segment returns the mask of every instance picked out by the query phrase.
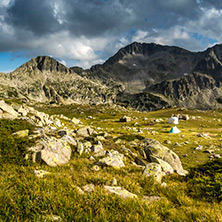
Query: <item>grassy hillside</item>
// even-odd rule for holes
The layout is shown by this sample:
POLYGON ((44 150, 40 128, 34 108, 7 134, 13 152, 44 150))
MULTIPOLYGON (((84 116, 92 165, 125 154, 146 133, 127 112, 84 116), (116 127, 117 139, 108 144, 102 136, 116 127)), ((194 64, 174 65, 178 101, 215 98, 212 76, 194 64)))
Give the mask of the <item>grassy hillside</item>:
MULTIPOLYGON (((73 154, 70 162, 64 166, 52 167, 37 163, 10 161, 0 161, 0 221, 51 221, 45 217, 51 215, 57 215, 64 221, 172 221, 222 221, 222 210, 221 206, 222 194, 222 163, 221 159, 211 160, 209 150, 214 150, 214 153, 222 155, 221 141, 222 123, 222 111, 201 111, 177 109, 170 109, 147 113, 143 113, 118 107, 114 108, 107 106, 79 106, 81 105, 51 107, 38 104, 35 109, 50 114, 62 114, 70 118, 75 117, 81 120, 83 124, 88 125, 100 132, 105 132, 109 134, 108 139, 101 141, 106 150, 114 149, 123 152, 123 147, 127 147, 141 158, 140 153, 143 138, 151 138, 159 141, 178 154, 185 169, 191 172, 188 177, 181 177, 176 174, 164 176, 163 181, 167 183, 167 188, 153 182, 153 178, 142 177, 142 168, 131 164, 134 159, 132 155, 126 155, 125 167, 120 169, 108 168, 100 168, 97 172, 93 168, 95 161, 89 159, 90 154, 77 155, 73 146, 73 154), (109 185, 114 177, 117 181, 118 185, 137 195, 136 199, 123 199, 113 194, 109 194, 104 190, 103 185, 109 185), (172 114, 189 114, 190 120, 181 120, 178 127, 182 132, 178 134, 168 134, 172 126, 166 122, 172 114), (82 188, 89 183, 95 185, 95 191, 82 194, 78 191, 78 187, 82 188), (34 175, 34 170, 42 169, 51 173, 43 178, 39 178, 34 175), (160 196, 160 200, 150 202, 141 200, 143 196, 160 196), (132 116, 132 121, 124 123, 118 121, 123 115, 132 116), (203 146, 200 150, 196 149, 199 145, 203 146)), ((33 143, 28 137, 23 138, 18 142, 11 134, 18 130, 32 128, 26 121, 0 121, 0 131, 5 139, 0 139, 1 151, 1 160, 3 160, 6 138, 10 138, 11 144, 7 149, 13 151, 23 150, 23 145, 33 143)), ((16 158, 23 158, 23 152, 16 152, 16 158)))

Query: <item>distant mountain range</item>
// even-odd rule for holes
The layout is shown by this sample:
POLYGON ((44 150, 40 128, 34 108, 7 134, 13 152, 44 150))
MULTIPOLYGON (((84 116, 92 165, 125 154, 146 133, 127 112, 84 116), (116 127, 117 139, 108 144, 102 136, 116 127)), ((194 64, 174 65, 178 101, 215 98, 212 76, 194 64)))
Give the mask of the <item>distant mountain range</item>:
POLYGON ((85 70, 80 67, 74 67, 68 68, 52 58, 45 56, 40 56, 24 64, 9 74, 0 73, 0 97, 5 99, 18 98, 28 102, 59 103, 65 104, 78 103, 90 104, 107 103, 114 103, 125 104, 141 110, 153 110, 173 106, 184 107, 194 109, 213 109, 222 108, 222 45, 216 45, 202 52, 191 52, 181 48, 172 46, 163 46, 152 43, 151 44, 134 42, 118 51, 115 55, 109 58, 104 64, 92 66, 90 69, 85 70))

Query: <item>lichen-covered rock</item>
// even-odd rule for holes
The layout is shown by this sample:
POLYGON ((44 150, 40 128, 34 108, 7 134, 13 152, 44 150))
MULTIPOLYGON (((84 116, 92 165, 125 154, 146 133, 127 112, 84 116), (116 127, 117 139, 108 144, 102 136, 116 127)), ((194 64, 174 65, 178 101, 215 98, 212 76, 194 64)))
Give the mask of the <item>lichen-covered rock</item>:
POLYGON ((112 155, 112 156, 105 157, 101 159, 97 162, 98 165, 105 166, 110 166, 116 168, 120 168, 125 166, 125 165, 121 157, 116 155, 112 155))
POLYGON ((27 130, 21 130, 14 133, 12 134, 17 136, 20 137, 24 137, 28 136, 29 132, 28 128, 27 130))
POLYGON ((187 173, 188 172, 183 169, 179 156, 178 158, 177 154, 172 151, 157 141, 149 139, 148 138, 145 142, 147 143, 146 147, 144 149, 148 158, 151 159, 150 156, 152 156, 160 159, 170 164, 170 165, 173 169, 175 171, 180 175, 186 175, 187 173))
POLYGON ((156 163, 150 163, 148 164, 147 164, 143 172, 143 175, 147 177, 152 176, 154 177, 154 180, 160 183, 161 183, 161 182, 163 175, 162 169, 160 164, 156 163))
POLYGON ((123 198, 137 198, 137 195, 132 193, 125 189, 121 187, 117 186, 104 186, 104 187, 109 193, 113 193, 123 198))
POLYGON ((53 137, 49 137, 45 136, 39 140, 35 146, 30 149, 31 150, 35 152, 34 157, 34 162, 42 161, 46 163, 46 164, 50 166, 54 166, 61 165, 66 163, 70 160, 71 154, 71 148, 67 142, 61 139, 57 139, 53 137))

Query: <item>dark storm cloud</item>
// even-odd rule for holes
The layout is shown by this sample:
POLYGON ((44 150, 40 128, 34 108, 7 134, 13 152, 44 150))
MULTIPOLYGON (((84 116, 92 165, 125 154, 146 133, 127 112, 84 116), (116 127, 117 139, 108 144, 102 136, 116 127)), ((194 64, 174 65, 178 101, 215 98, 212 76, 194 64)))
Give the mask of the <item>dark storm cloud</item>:
POLYGON ((217 10, 222 9, 222 4, 220 0, 113 0, 0 0, 0 51, 27 51, 27 55, 40 53, 56 55, 58 57, 73 59, 84 60, 91 58, 94 60, 110 56, 116 49, 129 43, 133 40, 149 42, 152 41, 163 44, 175 44, 186 48, 201 49, 201 44, 191 33, 195 32, 199 35, 208 38, 219 40, 222 35, 222 23, 218 22, 222 19, 222 12, 217 10))
POLYGON ((42 35, 59 30, 59 24, 53 14, 53 10, 49 3, 51 1, 39 0, 40 1, 32 0, 15 0, 13 4, 11 6, 7 11, 8 14, 6 18, 8 23, 17 29, 22 29, 31 31, 35 34, 38 35, 42 35))

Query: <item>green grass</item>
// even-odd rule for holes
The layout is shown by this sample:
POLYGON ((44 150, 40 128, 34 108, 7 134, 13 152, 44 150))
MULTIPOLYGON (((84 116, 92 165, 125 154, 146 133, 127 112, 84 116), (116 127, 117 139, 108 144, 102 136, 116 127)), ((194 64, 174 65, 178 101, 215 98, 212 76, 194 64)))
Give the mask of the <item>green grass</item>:
POLYGON ((13 133, 22 130, 28 129, 30 133, 34 130, 35 127, 29 123, 23 120, 15 120, 1 119, 0 122, 0 136, 1 134, 0 141, 0 166, 4 163, 12 163, 20 165, 28 164, 28 163, 24 158, 24 157, 27 152, 27 147, 33 145, 35 140, 31 140, 27 137, 26 137, 21 138, 11 134, 13 133))
POLYGON ((175 174, 165 176, 162 181, 168 184, 167 189, 154 182, 152 178, 146 178, 142 176, 143 169, 136 167, 130 163, 134 159, 128 156, 125 161, 125 167, 120 169, 102 168, 97 172, 92 169, 98 158, 94 161, 89 160, 90 153, 79 156, 74 152, 68 164, 57 167, 51 167, 34 163, 25 164, 13 160, 13 156, 22 160, 25 152, 24 147, 33 141, 24 138, 19 142, 18 138, 14 138, 11 134, 19 130, 28 129, 32 132, 33 126, 24 121, 16 120, 0 120, 0 131, 1 135, 0 144, 1 150, 10 151, 8 159, 4 156, 5 161, 1 162, 0 173, 0 221, 44 221, 45 215, 58 215, 65 221, 164 221, 169 222, 176 221, 222 221, 221 194, 221 175, 221 160, 208 162, 209 154, 202 152, 213 145, 216 153, 222 154, 221 141, 222 123, 215 120, 222 118, 221 111, 185 111, 178 109, 170 109, 147 113, 143 113, 128 109, 114 108, 107 106, 82 106, 78 105, 54 107, 39 105, 38 110, 53 114, 62 114, 67 116, 79 118, 84 124, 89 125, 100 133, 106 132, 110 135, 107 140, 101 142, 106 150, 114 149, 122 152, 123 145, 142 158, 139 151, 143 143, 143 138, 149 138, 158 140, 178 154, 185 169, 191 172, 189 177, 182 177, 175 174), (113 178, 117 179, 118 185, 138 195, 138 199, 122 199, 115 195, 108 194, 104 189, 103 185, 109 185, 113 178), (172 125, 167 124, 167 119, 173 114, 178 113, 188 114, 192 116, 200 116, 200 119, 181 121, 178 127, 182 132, 178 134, 168 134, 172 125), (81 194, 77 191, 76 186, 82 187, 90 183, 94 184, 96 192, 81 194), (159 201, 148 203, 141 201, 144 195, 157 195, 163 198, 159 201), (51 172, 46 178, 37 178, 34 174, 35 169, 42 169, 51 172), (133 120, 125 124, 118 121, 123 115, 131 116, 133 120), (197 134, 204 132, 210 134, 209 138, 198 137, 197 134), (203 145, 203 150, 200 151, 193 149, 199 145, 203 145), (162 122, 156 123, 152 120, 163 118, 162 122), (133 128, 141 129, 142 133, 135 132, 133 128), (136 147, 130 145, 130 141, 135 141, 136 147), (116 139, 121 139, 120 145, 115 143, 116 139), (93 119, 85 118, 92 115, 93 119), (171 144, 165 144, 166 139, 171 144), (174 144, 179 142, 179 146, 174 144), (185 158, 184 154, 189 154, 185 158))

